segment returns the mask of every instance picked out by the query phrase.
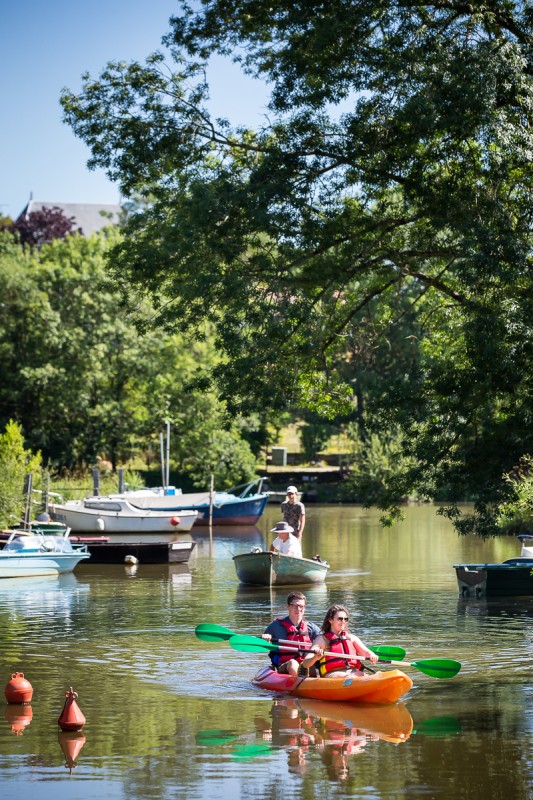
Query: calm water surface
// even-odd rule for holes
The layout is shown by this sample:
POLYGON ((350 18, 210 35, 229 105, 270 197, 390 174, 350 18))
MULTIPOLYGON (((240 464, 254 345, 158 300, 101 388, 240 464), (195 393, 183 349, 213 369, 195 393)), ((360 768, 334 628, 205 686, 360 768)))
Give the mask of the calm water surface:
POLYGON ((402 703, 390 708, 361 708, 271 696, 251 687, 250 679, 267 657, 234 652, 225 644, 207 644, 195 639, 193 627, 202 620, 221 624, 241 633, 258 634, 274 616, 284 612, 286 592, 239 587, 231 556, 270 542, 268 530, 279 519, 276 508, 270 508, 256 529, 215 532, 213 543, 202 533, 189 567, 80 565, 75 574, 56 579, 21 579, 0 581, 0 679, 6 684, 13 671, 23 671, 34 687, 34 698, 21 721, 19 708, 0 705, 0 799, 9 800, 25 795, 34 800, 111 798, 232 798, 253 799, 392 798, 533 798, 533 599, 459 600, 452 563, 502 560, 519 553, 513 539, 486 542, 458 537, 432 506, 407 508, 405 521, 390 531, 379 528, 379 513, 355 507, 309 507, 304 540, 305 555, 319 554, 333 565, 326 586, 308 589, 308 617, 319 623, 329 603, 343 601, 351 610, 351 625, 369 644, 404 645, 411 660, 435 656, 455 658, 464 666, 453 681, 434 680, 411 668, 414 687, 402 703), (74 687, 87 722, 79 738, 58 735, 57 721, 68 686, 74 687))

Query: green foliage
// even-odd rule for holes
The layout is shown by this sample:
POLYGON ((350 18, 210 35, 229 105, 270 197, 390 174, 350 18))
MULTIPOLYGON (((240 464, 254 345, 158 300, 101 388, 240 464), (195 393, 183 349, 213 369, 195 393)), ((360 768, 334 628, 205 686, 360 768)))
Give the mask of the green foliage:
POLYGON ((117 230, 109 229, 90 238, 74 237, 43 246, 38 253, 27 253, 8 233, 0 234, 0 276, 3 287, 3 302, 0 308, 0 368, 10 379, 0 384, 0 425, 13 418, 23 426, 27 441, 33 449, 40 449, 53 467, 75 470, 97 465, 102 455, 115 466, 147 451, 159 458, 159 444, 154 438, 169 418, 176 429, 171 457, 183 468, 191 467, 196 475, 206 477, 198 462, 209 461, 205 443, 220 438, 216 469, 221 481, 234 482, 234 477, 249 479, 252 458, 249 449, 242 444, 239 426, 233 423, 203 377, 218 360, 208 324, 202 325, 201 340, 191 341, 187 335, 151 329, 148 323, 155 310, 147 300, 130 309, 116 283, 110 278, 106 265, 107 250, 121 238, 117 230))
POLYGON ((36 478, 41 468, 41 453, 34 455, 29 449, 25 449, 21 426, 10 420, 5 427, 5 433, 0 435, 0 523, 6 527, 10 527, 23 518, 25 502, 23 492, 25 475, 32 473, 36 478))
MULTIPOLYGON (((86 75, 82 92, 62 95, 66 119, 92 150, 91 166, 103 167, 125 192, 142 198, 111 258, 117 275, 142 298, 151 295, 161 323, 198 336, 206 318, 213 322, 216 345, 224 355, 211 369, 232 411, 293 411, 305 406, 325 418, 355 412, 362 443, 378 431, 402 429, 403 460, 382 502, 420 487, 431 496, 448 486, 452 504, 467 493, 475 498, 477 521, 463 523, 493 531, 495 505, 506 495, 499 478, 533 448, 530 412, 533 400, 533 296, 531 191, 532 187, 533 27, 529 3, 492 2, 486 5, 432 2, 401 4, 309 1, 304 5, 285 0, 269 5, 252 0, 214 0, 190 9, 184 1, 166 40, 173 65, 166 69, 163 54, 152 55, 145 65, 113 63, 96 79, 86 75), (272 90, 268 121, 259 131, 233 129, 228 121, 209 119, 203 65, 213 53, 232 54, 250 74, 267 79, 272 90), (385 356, 388 342, 401 361, 385 356), (375 354, 380 369, 372 375, 375 354)), ((453 504, 447 513, 460 522, 453 504)))
POLYGON ((341 486, 341 495, 343 499, 370 505, 383 505, 384 501, 390 505, 396 504, 405 498, 398 494, 395 485, 395 478, 399 472, 409 467, 404 454, 400 435, 391 433, 384 435, 370 434, 365 441, 361 440, 358 426, 351 424, 346 427, 350 442, 349 469, 341 486))
POLYGON ((518 469, 504 476, 504 480, 513 494, 506 502, 500 504, 499 509, 498 523, 504 533, 509 534, 525 533, 533 535, 533 458, 528 455, 522 459, 518 469))

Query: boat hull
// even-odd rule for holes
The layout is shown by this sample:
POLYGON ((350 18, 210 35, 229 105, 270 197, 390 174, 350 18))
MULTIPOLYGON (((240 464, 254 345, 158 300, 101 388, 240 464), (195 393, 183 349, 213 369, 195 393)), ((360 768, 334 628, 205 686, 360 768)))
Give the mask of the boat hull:
POLYGON ((266 586, 276 586, 305 585, 321 583, 325 581, 326 576, 329 565, 314 560, 295 558, 268 551, 269 552, 249 553, 233 556, 236 571, 240 582, 247 585, 266 586))
POLYGON ((533 596, 533 559, 525 558, 515 558, 499 564, 470 564, 454 565, 460 596, 465 597, 506 596, 533 596))
POLYGON ((62 554, 26 553, 22 555, 0 551, 0 578, 28 577, 57 575, 72 572, 79 562, 90 557, 88 553, 62 554))
MULTIPOLYGON (((255 525, 263 513, 268 500, 268 494, 264 493, 242 498, 220 493, 215 496, 212 514, 212 522, 213 526, 228 525, 255 525)), ((157 511, 165 510, 178 514, 182 511, 187 510, 198 511, 197 516, 194 522, 194 526, 204 526, 209 525, 210 506, 208 493, 198 493, 189 495, 158 495, 154 494, 132 495, 128 500, 135 507, 157 511)))
POLYGON ((112 510, 113 504, 106 500, 102 503, 100 509, 97 498, 84 501, 74 501, 63 504, 55 504, 50 506, 50 514, 54 520, 65 524, 74 532, 97 533, 131 533, 142 534, 181 533, 190 531, 196 518, 196 512, 187 510, 181 512, 159 511, 135 508, 118 499, 115 504, 118 510, 112 510))
POLYGON ((265 690, 277 692, 286 692, 297 697, 336 702, 382 704, 386 705, 394 703, 407 693, 414 684, 409 677, 399 670, 360 675, 353 674, 339 678, 301 678, 279 673, 266 666, 252 680, 254 685, 265 690))
POLYGON ((187 563, 196 544, 192 541, 140 541, 100 541, 97 537, 71 536, 71 541, 85 544, 91 556, 91 563, 104 564, 113 564, 124 563, 126 556, 134 556, 140 564, 187 563))

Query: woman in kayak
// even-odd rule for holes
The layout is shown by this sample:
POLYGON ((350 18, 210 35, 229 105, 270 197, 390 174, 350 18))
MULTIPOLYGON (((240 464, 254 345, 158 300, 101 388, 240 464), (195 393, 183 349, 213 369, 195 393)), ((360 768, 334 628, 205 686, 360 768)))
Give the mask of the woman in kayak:
POLYGON ((336 604, 328 608, 322 627, 322 633, 313 641, 313 645, 327 652, 354 656, 350 659, 338 658, 331 656, 324 656, 319 653, 311 653, 304 658, 301 664, 301 669, 307 670, 318 662, 319 674, 324 677, 343 677, 349 672, 355 670, 362 670, 362 665, 356 656, 361 656, 373 663, 378 662, 378 656, 374 653, 362 642, 360 638, 348 631, 349 614, 345 606, 336 604))

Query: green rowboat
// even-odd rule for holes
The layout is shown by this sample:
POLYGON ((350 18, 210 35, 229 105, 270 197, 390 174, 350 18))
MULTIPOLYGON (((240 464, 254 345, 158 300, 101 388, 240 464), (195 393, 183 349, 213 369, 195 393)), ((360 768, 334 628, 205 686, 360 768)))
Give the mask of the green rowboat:
POLYGON ((324 582, 330 565, 325 562, 312 559, 297 558, 268 551, 246 553, 235 556, 233 559, 239 581, 244 584, 261 586, 302 585, 316 584, 324 582))

